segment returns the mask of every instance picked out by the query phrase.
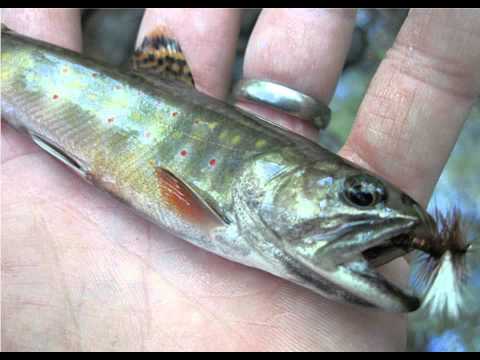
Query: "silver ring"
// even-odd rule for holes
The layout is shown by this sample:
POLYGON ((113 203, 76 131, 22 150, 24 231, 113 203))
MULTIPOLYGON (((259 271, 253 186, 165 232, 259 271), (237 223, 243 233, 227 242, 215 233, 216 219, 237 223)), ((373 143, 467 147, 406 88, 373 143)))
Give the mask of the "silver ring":
POLYGON ((327 127, 329 123, 331 115, 331 111, 328 106, 305 94, 275 82, 263 80, 249 79, 251 80, 242 80, 238 81, 233 90, 233 96, 235 100, 245 100, 266 105, 294 116, 311 122, 318 128, 323 129, 327 127))

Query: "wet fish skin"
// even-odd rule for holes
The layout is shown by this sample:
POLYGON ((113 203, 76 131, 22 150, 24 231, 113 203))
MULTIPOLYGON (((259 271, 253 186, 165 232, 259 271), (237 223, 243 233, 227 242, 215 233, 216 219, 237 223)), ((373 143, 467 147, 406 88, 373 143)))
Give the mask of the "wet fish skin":
POLYGON ((64 160, 88 181, 111 194, 151 221, 172 233, 204 249, 234 261, 266 271, 301 285, 334 300, 394 311, 413 311, 419 306, 418 299, 384 279, 361 253, 382 245, 389 260, 404 253, 390 244, 393 236, 409 236, 428 227, 429 217, 419 205, 392 185, 302 137, 187 87, 167 82, 151 82, 133 73, 123 72, 85 58, 79 54, 2 29, 1 72, 2 119, 26 133, 42 146, 64 156, 64 160), (346 189, 357 191, 352 182, 377 201, 370 206, 357 206, 348 199, 346 189))

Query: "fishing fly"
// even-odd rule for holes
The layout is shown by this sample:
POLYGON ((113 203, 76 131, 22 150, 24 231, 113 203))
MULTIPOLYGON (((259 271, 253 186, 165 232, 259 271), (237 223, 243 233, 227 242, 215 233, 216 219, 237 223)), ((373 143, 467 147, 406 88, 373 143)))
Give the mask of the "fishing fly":
MULTIPOLYGON (((432 315, 441 315, 453 320, 458 318, 464 309, 464 305, 467 291, 465 285, 469 277, 469 270, 467 264, 467 256, 474 247, 468 240, 469 235, 468 224, 458 209, 454 209, 444 214, 437 210, 434 214, 436 225, 434 232, 434 240, 428 252, 422 252, 418 254, 415 263, 417 271, 414 281, 416 288, 425 289, 423 296, 423 307, 432 315)), ((416 240, 418 248, 422 248, 426 246, 421 238, 416 240)))

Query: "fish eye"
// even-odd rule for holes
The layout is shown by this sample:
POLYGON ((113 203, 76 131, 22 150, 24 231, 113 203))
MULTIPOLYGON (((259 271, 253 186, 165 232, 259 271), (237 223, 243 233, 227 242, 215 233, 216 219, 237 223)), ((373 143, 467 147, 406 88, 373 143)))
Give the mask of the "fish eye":
POLYGON ((345 180, 343 192, 343 198, 350 204, 360 208, 367 208, 372 207, 386 200, 387 196, 386 190, 382 183, 376 179, 368 175, 361 175, 359 176, 351 176, 345 180))

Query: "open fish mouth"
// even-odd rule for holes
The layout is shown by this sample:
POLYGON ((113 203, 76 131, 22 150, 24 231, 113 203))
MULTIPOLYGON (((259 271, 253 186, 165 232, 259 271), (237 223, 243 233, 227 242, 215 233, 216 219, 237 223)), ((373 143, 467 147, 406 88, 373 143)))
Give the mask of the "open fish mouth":
MULTIPOLYGON (((391 232, 383 234, 374 245, 356 254, 351 255, 348 260, 336 263, 334 267, 328 268, 322 267, 321 263, 315 264, 304 257, 295 256, 295 261, 291 264, 295 271, 296 275, 303 278, 303 283, 307 282, 311 284, 310 288, 333 298, 341 298, 345 301, 388 311, 402 313, 416 311, 420 305, 420 300, 409 289, 397 284, 395 280, 382 274, 378 268, 408 253, 412 249, 410 245, 415 237, 425 234, 424 224, 412 224, 402 231, 391 232)), ((290 259, 294 253, 289 253, 290 259)))
POLYGON ((397 304, 406 304, 405 311, 409 312, 414 311, 420 306, 419 300, 414 297, 409 289, 405 289, 397 285, 393 282, 379 274, 378 268, 408 254, 415 249, 419 249, 423 251, 430 251, 428 244, 423 248, 419 248, 416 244, 416 240, 422 239, 424 245, 434 242, 433 228, 434 224, 433 220, 427 213, 420 223, 415 226, 410 230, 388 238, 384 242, 380 244, 364 250, 361 254, 363 258, 368 264, 369 273, 375 273, 376 277, 373 283, 373 287, 383 282, 387 286, 392 288, 397 295, 397 304))
MULTIPOLYGON (((367 265, 364 271, 363 277, 369 284, 372 293, 378 297, 375 306, 394 312, 412 312, 418 309, 420 305, 420 300, 415 296, 411 290, 402 285, 398 284, 399 278, 393 279, 392 274, 387 271, 382 271, 381 267, 390 263, 395 260, 404 256, 413 250, 410 245, 415 237, 414 232, 410 232, 391 237, 386 243, 372 247, 362 252, 362 256, 367 265)), ((363 275, 356 273, 361 277, 363 275)))
POLYGON ((412 229, 391 237, 381 244, 370 248, 362 252, 363 255, 368 262, 374 267, 379 267, 409 253, 416 248, 423 251, 431 252, 434 248, 429 248, 429 244, 434 245, 432 242, 436 227, 434 219, 427 213, 422 210, 417 204, 416 209, 422 221, 412 229), (420 248, 414 244, 414 239, 424 239, 423 248, 420 248))
POLYGON ((365 289, 372 294, 365 297, 365 293, 361 290, 357 292, 365 300, 369 302, 376 307, 395 312, 412 312, 418 309, 420 305, 420 300, 413 294, 411 290, 398 284, 398 280, 391 279, 391 275, 386 275, 379 268, 407 254, 413 250, 412 244, 415 238, 421 237, 426 239, 430 229, 427 224, 421 223, 409 230, 394 236, 386 237, 383 243, 371 247, 361 252, 361 255, 355 260, 342 265, 343 270, 351 275, 353 283, 366 285, 365 289))
POLYGON ((407 254, 413 250, 409 245, 412 241, 415 236, 411 233, 405 233, 393 237, 386 243, 372 247, 362 252, 362 254, 372 267, 376 268, 386 264, 394 260, 407 254))

